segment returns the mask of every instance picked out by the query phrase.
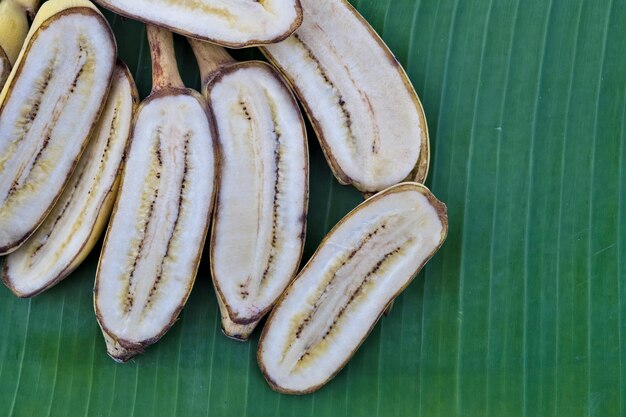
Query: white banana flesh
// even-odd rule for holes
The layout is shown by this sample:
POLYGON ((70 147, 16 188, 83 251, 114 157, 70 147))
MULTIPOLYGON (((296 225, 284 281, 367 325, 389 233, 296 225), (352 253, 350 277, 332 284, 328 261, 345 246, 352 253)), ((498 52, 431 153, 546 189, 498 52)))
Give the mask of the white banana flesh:
POLYGON ((268 382, 277 391, 293 394, 302 394, 317 390, 339 372, 366 338, 390 301, 406 288, 412 279, 443 244, 447 233, 447 218, 445 205, 437 200, 424 186, 416 183, 402 183, 378 194, 359 206, 338 224, 322 243, 312 258, 281 298, 270 316, 261 336, 258 353, 259 364, 268 382))
POLYGON ((369 25, 346 0, 302 0, 304 15, 303 24, 294 34, 283 42, 263 47, 263 52, 287 77, 304 105, 318 136, 330 166, 341 183, 351 184, 364 193, 373 193, 406 180, 423 182, 427 175, 429 160, 428 130, 422 106, 406 74, 389 49, 369 25))
POLYGON ((3 273, 3 281, 19 297, 28 297, 36 295, 56 284, 69 275, 88 255, 103 231, 112 209, 117 190, 123 157, 128 141, 133 114, 138 100, 138 94, 134 81, 127 68, 122 64, 118 64, 115 70, 112 86, 107 99, 107 103, 92 137, 62 195, 40 228, 16 251, 5 258, 3 273))
POLYGON ((7 254, 17 249, 42 223, 60 195, 87 143, 105 102, 115 64, 116 46, 110 27, 104 18, 89 1, 77 1, 51 0, 42 6, 30 31, 24 47, 0 96, 0 254, 7 254))
POLYGON ((167 28, 183 35, 212 42, 229 47, 238 48, 279 41, 286 38, 302 23, 302 12, 299 0, 148 0, 95 0, 102 6, 122 15, 167 28))
POLYGON ((227 66, 218 71, 207 88, 207 98, 214 117, 221 158, 220 173, 211 242, 211 265, 213 280, 220 300, 225 334, 236 339, 246 340, 258 322, 269 310, 296 274, 303 251, 308 203, 308 152, 304 122, 294 97, 279 75, 269 66, 261 62, 247 62, 227 66))
POLYGON ((132 137, 118 197, 107 233, 96 276, 95 301, 96 315, 107 340, 108 354, 118 361, 126 361, 160 339, 176 320, 188 297, 194 282, 207 232, 213 200, 215 172, 214 140, 205 102, 199 93, 184 88, 177 71, 171 34, 150 26, 148 31, 153 57, 153 75, 155 82, 152 94, 141 104, 134 121, 132 137))

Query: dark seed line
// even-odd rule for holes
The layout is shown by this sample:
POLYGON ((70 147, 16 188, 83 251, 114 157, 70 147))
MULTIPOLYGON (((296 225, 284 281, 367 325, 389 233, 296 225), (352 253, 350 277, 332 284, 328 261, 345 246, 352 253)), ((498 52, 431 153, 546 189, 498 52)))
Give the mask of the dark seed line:
POLYGON ((372 277, 381 270, 386 263, 402 250, 403 244, 386 253, 377 263, 364 277, 360 284, 350 296, 347 303, 342 307, 335 318, 332 323, 324 334, 321 339, 305 348, 305 352, 298 358, 298 363, 302 361, 305 357, 309 355, 310 351, 314 349, 332 333, 336 328, 337 324, 354 301, 363 292, 363 288, 370 282, 372 277))
MULTIPOLYGON (((74 77, 69 94, 63 96, 55 105, 55 111, 53 111, 53 117, 50 122, 46 125, 46 129, 44 134, 45 138, 34 159, 29 165, 29 170, 24 179, 20 182, 19 178, 22 176, 23 171, 18 174, 11 187, 6 198, 7 200, 18 191, 21 190, 31 177, 34 170, 45 151, 48 147, 51 140, 52 132, 56 127, 61 116, 63 107, 68 100, 71 94, 73 94, 80 78, 83 73, 86 63, 83 63, 74 77)), ((79 59, 83 52, 83 47, 79 46, 81 55, 79 55, 79 59)), ((39 105, 36 110, 39 111, 39 105)))
POLYGON ((188 160, 189 152, 189 143, 192 137, 192 132, 187 132, 184 137, 184 149, 183 151, 184 167, 183 175, 181 179, 180 190, 177 209, 177 213, 172 230, 167 242, 165 255, 161 260, 158 270, 158 273, 154 283, 149 293, 146 305, 146 311, 150 308, 154 294, 155 294, 162 279, 164 266, 166 259, 168 259, 170 255, 171 245, 178 230, 183 206, 185 190, 187 182, 187 176, 189 168, 189 158, 188 160))
POLYGON ((65 214, 67 210, 74 200, 74 196, 83 177, 84 177, 85 171, 80 172, 78 177, 60 212, 56 217, 42 241, 34 250, 30 256, 31 260, 36 257, 39 252, 46 244, 48 240, 53 233, 56 227, 65 214))
MULTIPOLYGON (((360 88, 360 84, 354 78, 348 65, 343 65, 346 72, 355 89, 359 94, 363 102, 367 105, 371 120, 374 120, 375 116, 375 111, 367 93, 366 93, 360 88)), ((373 154, 377 154, 380 149, 380 133, 378 123, 372 123, 373 131, 373 136, 371 149, 373 154)), ((329 42, 328 45, 340 62, 343 60, 340 53, 337 50, 332 42, 329 42)), ((323 28, 318 23, 314 23, 314 26, 328 38, 331 38, 323 28)))
MULTIPOLYGON (((56 65, 56 55, 51 58, 51 59, 45 69, 43 82, 41 84, 35 91, 34 97, 31 100, 30 109, 23 122, 22 120, 17 123, 23 123, 20 129, 21 133, 17 135, 17 139, 13 142, 13 146, 16 148, 25 140, 33 124, 39 113, 40 108, 48 86, 53 77, 53 70, 56 65)), ((4 201, 8 201, 18 188, 18 180, 24 170, 19 170, 7 194, 4 198, 4 201)), ((49 137, 45 139, 48 141, 49 137)))
MULTIPOLYGON (((66 196, 66 201, 61 211, 53 223, 49 228, 43 240, 35 249, 31 255, 31 267, 32 265, 32 258, 34 258, 45 245, 50 237, 54 232, 59 222, 63 217, 74 199, 74 196, 80 185, 87 171, 85 166, 83 170, 74 174, 79 176, 75 180, 70 194, 66 196)), ((119 117, 119 108, 115 107, 113 116, 108 130, 108 134, 98 168, 96 177, 92 179, 92 185, 88 191, 88 195, 92 194, 94 189, 99 183, 99 178, 104 170, 104 166, 108 158, 112 140, 115 135, 119 117)), ((83 211, 76 217, 81 217, 82 213, 87 209, 83 206, 83 211)))
POLYGON ((323 79, 325 83, 335 91, 338 99, 337 102, 341 110, 345 120, 346 127, 348 131, 348 136, 354 147, 357 141, 352 130, 352 118, 346 106, 346 103, 337 87, 330 79, 326 73, 322 68, 321 62, 316 57, 310 48, 301 38, 298 34, 294 34, 293 38, 298 41, 306 52, 308 57, 315 63, 318 70, 318 72, 323 79))
MULTIPOLYGON (((372 145, 371 149, 373 154, 377 154, 380 150, 380 132, 378 124, 374 122, 372 124, 374 132, 373 131, 372 145)), ((372 104, 368 96, 362 90, 357 88, 362 98, 367 104, 371 116, 371 120, 374 120, 375 114, 372 104)))
MULTIPOLYGON (((127 288, 127 294, 125 308, 125 313, 129 313, 134 304, 134 294, 132 293, 134 276, 138 262, 142 255, 148 229, 150 225, 156 202, 159 192, 159 186, 157 186, 154 191, 152 197, 146 220, 142 229, 142 236, 138 248, 137 253, 134 259, 133 264, 129 273, 127 288)), ((160 179, 162 167, 161 151, 162 141, 162 132, 160 127, 156 131, 157 139, 157 146, 155 154, 156 154, 159 167, 156 174, 157 179, 160 179)))
POLYGON ((272 214, 272 228, 271 245, 265 270, 261 278, 261 286, 263 285, 275 261, 277 248, 279 224, 278 213, 280 206, 279 196, 282 179, 281 167, 282 159, 281 146, 282 148, 282 135, 274 115, 273 120, 274 125, 273 132, 276 144, 274 151, 275 175, 272 214))
POLYGON ((386 224, 383 224, 367 235, 354 250, 343 259, 341 264, 332 271, 332 277, 320 295, 302 324, 299 326, 295 336, 298 339, 305 327, 311 320, 325 300, 328 293, 333 286, 334 282, 337 277, 337 273, 351 260, 355 257, 360 250, 374 237, 382 230, 386 228, 386 224))
MULTIPOLYGON (((252 277, 249 276, 244 282, 239 284, 239 294, 242 299, 245 300, 250 296, 249 287, 252 281, 252 277)), ((247 121, 251 123, 251 124, 255 124, 249 109, 249 105, 246 103, 245 98, 240 98, 239 103, 241 110, 245 116, 247 121)), ((257 218, 261 219, 261 213, 258 213, 257 218)), ((254 131, 254 128, 251 129, 254 131)), ((257 209, 260 211, 260 208, 257 209)))
POLYGON ((116 136, 119 116, 119 107, 115 107, 114 112, 108 131, 108 135, 102 153, 98 166, 96 178, 92 181, 92 185, 88 191, 88 195, 92 194, 94 189, 99 183, 99 179, 102 173, 104 172, 106 163, 109 159, 110 150, 113 139, 116 136))
POLYGON ((56 66, 57 57, 55 54, 49 61, 44 73, 44 79, 35 91, 35 93, 31 101, 30 109, 25 118, 24 123, 21 127, 21 133, 16 143, 16 145, 26 137, 32 125, 37 117, 47 89, 53 77, 53 70, 56 66))
POLYGON ((246 101, 241 100, 239 103, 241 107, 241 108, 245 115, 247 120, 252 122, 252 118, 247 105, 245 102, 246 101))

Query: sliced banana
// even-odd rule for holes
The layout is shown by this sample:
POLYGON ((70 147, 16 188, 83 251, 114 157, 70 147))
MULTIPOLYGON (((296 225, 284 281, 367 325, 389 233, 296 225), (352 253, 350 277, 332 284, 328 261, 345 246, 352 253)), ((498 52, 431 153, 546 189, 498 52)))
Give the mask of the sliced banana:
POLYGON ((261 336, 258 352, 259 365, 269 384, 277 391, 292 394, 301 394, 313 392, 325 384, 341 370, 369 334, 389 302, 405 289, 412 279, 443 244, 447 234, 447 217, 445 205, 439 201, 422 185, 415 183, 404 183, 383 191, 360 205, 338 224, 324 240, 312 258, 281 298, 271 314, 261 336))
POLYGON ((95 0, 100 5, 122 15, 166 28, 183 35, 234 48, 238 48, 280 41, 289 36, 302 23, 302 12, 299 0, 131 0, 95 0))
POLYGON ((227 336, 245 341, 264 315, 269 311, 285 288, 295 276, 303 252, 308 202, 308 152, 304 122, 296 101, 280 75, 267 64, 257 61, 235 63, 222 48, 206 43, 191 41, 202 71, 202 79, 211 81, 206 84, 205 93, 213 115, 221 157, 220 174, 211 240, 211 270, 222 314, 222 327, 227 336))
POLYGON ((374 193, 405 180, 423 182, 427 176, 429 161, 429 142, 427 125, 422 106, 406 74, 389 49, 371 27, 346 0, 302 0, 304 18, 302 26, 290 37, 282 42, 262 48, 267 57, 286 75, 304 105, 317 134, 329 164, 338 180, 344 184, 351 184, 365 194, 374 193))
POLYGON ((153 61, 153 92, 140 106, 133 122, 133 131, 118 196, 106 236, 96 276, 94 301, 97 318, 105 336, 109 355, 119 361, 126 361, 160 339, 174 323, 187 300, 194 282, 207 232, 213 201, 215 173, 214 139, 205 101, 199 93, 184 87, 177 69, 171 33, 150 25, 147 30, 153 61))
POLYGON ((39 294, 67 277, 88 255, 103 231, 109 218, 119 183, 120 169, 130 133, 130 128, 134 110, 138 102, 138 95, 134 80, 124 64, 118 63, 114 74, 112 86, 107 99, 107 103, 92 137, 62 195, 42 225, 18 250, 12 253, 5 259, 2 276, 4 282, 18 297, 29 297, 39 294))
POLYGON ((0 96, 0 254, 7 254, 17 249, 42 223, 60 195, 87 143, 105 102, 115 64, 116 46, 110 27, 102 15, 90 2, 82 0, 51 0, 44 4, 37 15, 21 52, 0 96))
POLYGON ((1 90, 21 49, 28 32, 28 19, 33 17, 39 5, 39 0, 2 0, 0 3, 0 88, 1 90))

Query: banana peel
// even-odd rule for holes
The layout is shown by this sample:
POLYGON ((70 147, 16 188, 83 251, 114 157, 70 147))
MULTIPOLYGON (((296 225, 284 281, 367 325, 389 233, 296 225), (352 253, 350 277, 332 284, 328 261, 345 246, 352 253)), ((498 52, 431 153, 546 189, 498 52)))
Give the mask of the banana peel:
POLYGON ((62 195, 41 227, 16 251, 6 257, 2 273, 3 282, 19 297, 33 297, 55 285, 65 278, 83 262, 100 237, 108 221, 117 192, 123 159, 129 138, 132 118, 138 103, 138 92, 131 74, 123 63, 118 62, 105 108, 92 137, 62 195))
POLYGON ((222 331, 229 337, 243 341, 247 340, 259 321, 267 314, 283 291, 296 275, 304 247, 308 201, 308 176, 309 172, 308 151, 305 126, 295 98, 282 78, 270 65, 259 61, 235 62, 222 47, 192 40, 191 44, 200 66, 204 92, 214 120, 221 158, 220 174, 210 244, 211 271, 222 317, 222 331))
POLYGON ((151 95, 140 105, 133 122, 132 135, 118 195, 105 238, 98 266, 94 291, 94 308, 107 345, 107 353, 116 361, 125 362, 159 340, 175 322, 189 296, 195 279, 207 233, 213 202, 218 159, 213 129, 204 98, 195 91, 185 88, 178 72, 171 33, 153 26, 148 26, 147 31, 152 57, 153 87, 151 95))

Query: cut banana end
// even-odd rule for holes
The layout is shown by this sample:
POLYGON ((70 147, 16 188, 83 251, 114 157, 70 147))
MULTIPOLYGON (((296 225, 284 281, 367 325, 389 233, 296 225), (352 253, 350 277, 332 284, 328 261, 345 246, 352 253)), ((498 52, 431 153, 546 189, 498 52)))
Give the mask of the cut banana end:
POLYGON ((213 200, 215 172, 214 141, 205 101, 200 94, 184 87, 177 70, 171 33, 149 26, 148 32, 153 62, 153 92, 140 106, 134 120, 131 141, 118 196, 106 236, 96 276, 94 301, 97 318, 105 336, 109 355, 119 361, 126 361, 160 339, 174 323, 187 300, 194 282, 207 232, 213 200))
POLYGON ((92 137, 62 195, 42 225, 18 250, 12 253, 5 259, 2 275, 3 282, 19 297, 30 297, 38 294, 53 286, 69 275, 87 256, 99 238, 108 220, 117 191, 123 156, 128 141, 133 114, 138 101, 138 93, 133 79, 125 65, 119 63, 115 70, 112 86, 107 99, 107 103, 92 137))
POLYGON ((296 275, 303 251, 308 203, 308 152, 304 122, 296 101, 280 75, 267 64, 260 62, 230 63, 211 73, 215 62, 225 62, 222 48, 192 40, 192 45, 202 69, 202 78, 211 80, 205 88, 206 96, 214 118, 221 157, 220 173, 211 240, 211 270, 222 313, 222 327, 226 336, 245 341, 264 315, 270 310, 280 295, 296 275))
POLYGON ((371 331, 389 302, 405 289, 413 278, 442 245, 447 235, 447 217, 445 205, 436 199, 427 188, 417 183, 402 183, 378 194, 360 205, 338 224, 325 239, 312 258, 281 298, 271 314, 261 336, 258 352, 259 365, 268 382, 276 391, 292 394, 310 393, 322 387, 342 369, 371 331))
POLYGON ((283 40, 296 30, 302 21, 302 12, 299 0, 188 0, 184 1, 158 0, 94 0, 100 5, 118 14, 163 27, 183 35, 233 48, 238 48, 275 42, 283 40))
POLYGON ((116 45, 109 25, 97 9, 88 1, 51 0, 44 4, 37 15, 21 52, 0 96, 0 254, 7 254, 18 248, 44 220, 59 197, 91 135, 106 100, 116 59, 116 45))
POLYGON ((218 291, 216 291, 216 297, 218 301, 218 305, 220 310, 222 332, 226 336, 234 340, 244 342, 248 340, 250 336, 258 325, 259 321, 255 321, 248 324, 239 324, 232 321, 229 315, 228 309, 224 303, 218 291))
POLYGON ((372 194, 403 181, 424 182, 429 166, 429 144, 427 123, 422 106, 406 74, 389 49, 371 27, 346 0, 301 0, 304 13, 303 24, 294 34, 283 42, 263 47, 262 51, 287 77, 301 100, 317 134, 328 162, 338 180, 344 184, 351 184, 365 194, 372 194))

